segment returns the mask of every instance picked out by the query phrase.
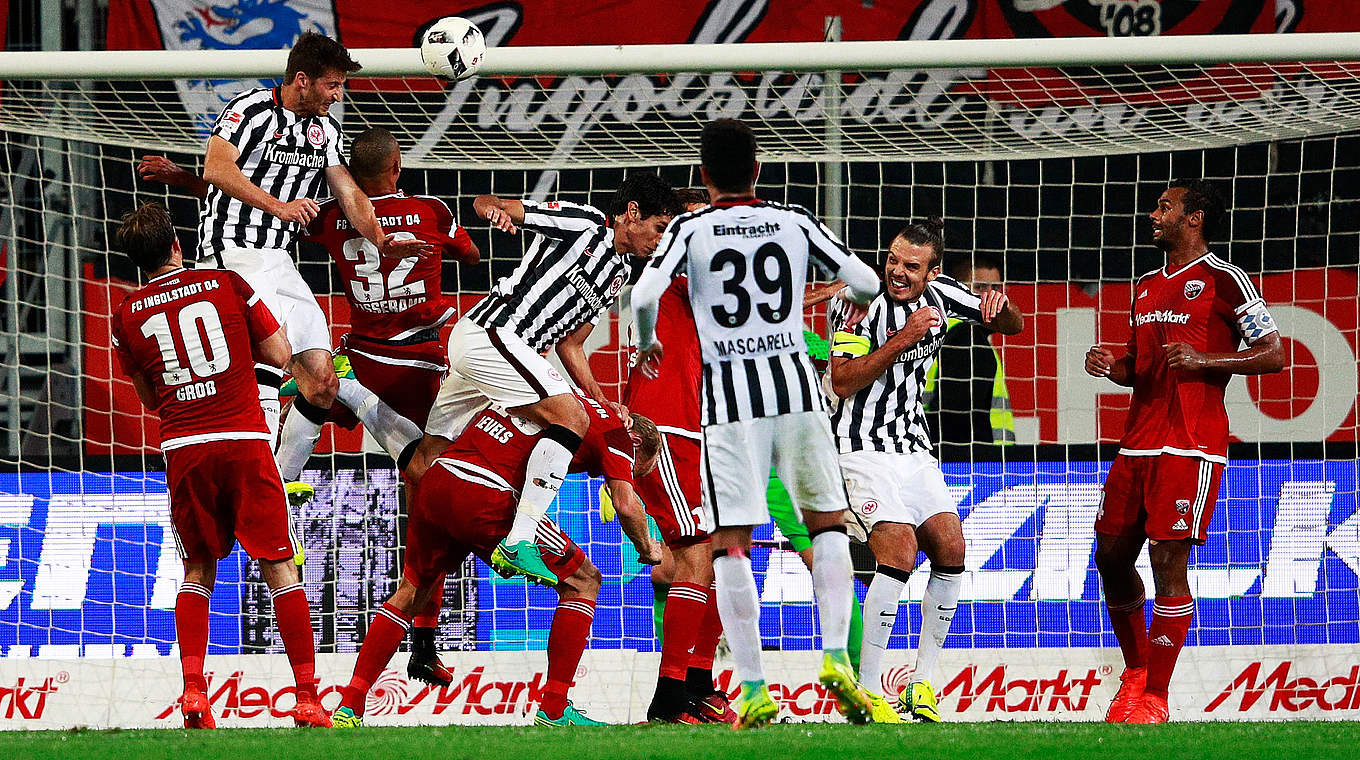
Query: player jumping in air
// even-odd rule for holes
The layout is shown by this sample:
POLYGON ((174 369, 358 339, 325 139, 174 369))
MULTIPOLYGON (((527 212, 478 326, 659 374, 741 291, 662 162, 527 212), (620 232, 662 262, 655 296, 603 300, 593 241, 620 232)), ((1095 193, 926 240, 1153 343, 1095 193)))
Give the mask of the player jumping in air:
MULTIPOLYGON (((453 444, 438 454, 422 479, 410 508, 403 573, 397 590, 373 617, 350 680, 333 720, 338 728, 361 726, 367 692, 398 647, 413 616, 442 585, 443 574, 457 571, 470 553, 488 562, 515 519, 515 503, 542 426, 493 408, 483 411, 453 444)), ((602 576, 577 545, 548 518, 539 522, 534 540, 558 581, 555 587, 559 597, 547 644, 547 678, 534 724, 546 726, 603 725, 579 712, 567 697, 589 634, 602 576)), ((658 438, 655 426, 643 416, 632 416, 632 431, 611 411, 591 399, 577 396, 593 419, 566 470, 604 477, 625 534, 631 539, 642 563, 659 563, 661 548, 647 533, 646 517, 633 491, 633 482, 655 466, 658 438)))
POLYGON ((899 695, 899 708, 922 721, 938 722, 940 717, 930 680, 957 606, 964 568, 964 543, 961 522, 932 449, 921 398, 928 371, 943 343, 948 318, 959 318, 1011 336, 1023 328, 1022 313, 997 289, 979 295, 939 272, 944 249, 942 220, 907 225, 890 242, 883 273, 885 289, 870 305, 867 317, 850 326, 845 301, 834 299, 827 319, 833 332, 829 370, 824 384, 832 398, 831 418, 853 516, 852 528, 870 547, 878 564, 864 602, 865 623, 860 672, 862 685, 874 696, 876 721, 900 722, 898 715, 883 697, 882 660, 898 613, 900 598, 921 547, 932 565, 922 605, 922 629, 913 680, 899 695))
POLYGON ((160 418, 172 527, 184 566, 184 578, 175 603, 175 624, 185 688, 180 703, 186 728, 214 728, 203 665, 208 641, 209 606, 218 560, 227 557, 238 539, 247 554, 259 562, 262 576, 269 587, 280 636, 296 679, 297 704, 292 713, 298 726, 329 726, 331 722, 317 700, 312 625, 307 599, 293 557, 286 496, 270 450, 271 434, 257 400, 254 362, 280 368, 290 357, 289 341, 264 302, 241 277, 230 271, 186 270, 170 216, 160 205, 147 204, 123 216, 113 242, 149 277, 148 285, 128 296, 112 316, 112 337, 116 355, 144 405, 160 418))
POLYGON ((568 383, 541 354, 554 348, 570 376, 593 400, 608 404, 587 363, 583 345, 595 323, 612 306, 628 277, 628 256, 651 256, 670 217, 682 210, 671 187, 652 172, 630 172, 616 192, 606 212, 566 202, 519 201, 487 195, 477 197, 473 208, 497 229, 512 233, 521 228, 535 234, 520 265, 454 325, 448 348, 450 372, 440 389, 426 425, 424 438, 406 473, 417 482, 432 461, 481 410, 494 403, 545 427, 530 458, 514 524, 490 558, 499 572, 522 575, 539 584, 554 585, 558 580, 542 559, 533 540, 538 524, 556 495, 574 453, 592 420, 568 383))
MULTIPOLYGON (((209 136, 204 164, 205 196, 199 227, 198 268, 225 268, 242 275, 282 323, 295 353, 288 367, 298 383, 300 394, 280 434, 278 457, 281 464, 307 458, 340 388, 331 360, 331 338, 324 314, 296 268, 291 250, 300 231, 317 216, 324 183, 351 225, 381 256, 397 258, 430 255, 437 248, 419 239, 403 239, 384 231, 366 194, 357 186, 342 157, 340 123, 328 113, 330 106, 340 101, 347 75, 361 69, 341 44, 317 33, 303 33, 290 51, 282 85, 248 91, 228 102, 209 136)), ((279 371, 261 366, 259 393, 271 432, 277 428, 279 371)), ((289 467, 283 477, 296 478, 289 467)))
POLYGON ((633 293, 640 366, 650 365, 664 354, 655 334, 659 300, 675 276, 686 273, 703 363, 700 393, 703 431, 702 486, 706 517, 710 519, 718 606, 742 683, 737 728, 767 724, 778 711, 765 683, 758 626, 759 602, 749 557, 752 528, 769 520, 764 487, 773 463, 793 495, 812 536, 814 554, 813 581, 820 617, 824 655, 819 680, 836 695, 842 711, 855 722, 867 720, 870 706, 845 652, 853 589, 843 483, 815 372, 808 361, 802 330, 801 302, 809 263, 847 282, 854 301, 867 304, 879 287, 878 278, 804 208, 758 200, 753 191, 758 170, 754 133, 741 121, 722 119, 706 124, 701 137, 702 175, 713 205, 675 219, 633 293))
POLYGON ((1122 356, 1096 345, 1086 353, 1085 371, 1133 390, 1126 431, 1106 480, 1096 523, 1095 561, 1102 581, 1108 612, 1126 664, 1120 689, 1108 710, 1106 721, 1146 724, 1167 722, 1169 681, 1193 617, 1193 600, 1186 575, 1190 548, 1205 542, 1227 456, 1228 424, 1223 392, 1231 376, 1272 373, 1282 370, 1286 358, 1276 325, 1246 273, 1209 252, 1208 244, 1223 224, 1224 203, 1210 183, 1197 179, 1172 181, 1150 214, 1154 243, 1166 253, 1166 266, 1141 276, 1135 284, 1130 319, 1132 333, 1122 356), (1156 593, 1150 628, 1144 621, 1145 590, 1134 563, 1147 540, 1156 593))

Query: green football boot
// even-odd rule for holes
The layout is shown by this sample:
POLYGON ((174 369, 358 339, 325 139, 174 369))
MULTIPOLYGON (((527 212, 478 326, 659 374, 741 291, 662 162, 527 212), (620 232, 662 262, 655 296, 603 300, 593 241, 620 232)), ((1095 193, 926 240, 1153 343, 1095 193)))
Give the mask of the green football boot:
POLYGON ((898 698, 899 709, 910 715, 919 722, 941 723, 942 719, 939 712, 936 697, 929 681, 918 681, 912 683, 901 691, 898 698))
POLYGON ((594 720, 590 718, 568 701, 561 716, 556 719, 549 718, 540 708, 535 714, 534 725, 539 726, 561 727, 572 726, 604 726, 609 724, 594 720))
POLYGON ((867 692, 859 686, 854 670, 844 649, 825 650, 818 681, 836 697, 839 711, 853 724, 864 724, 871 721, 872 705, 867 692))
POLYGON ((342 706, 335 711, 331 718, 333 728, 338 729, 348 729, 359 728, 363 726, 363 718, 354 714, 353 710, 348 707, 342 706))
POLYGON ((738 718, 732 725, 735 730, 758 728, 768 724, 777 716, 779 708, 769 691, 768 686, 762 681, 742 682, 738 699, 734 707, 738 718))
POLYGON ((493 551, 491 557, 491 565, 502 577, 509 578, 521 576, 536 584, 552 587, 558 585, 559 579, 543 562, 539 547, 532 541, 522 541, 510 546, 503 539, 493 551))

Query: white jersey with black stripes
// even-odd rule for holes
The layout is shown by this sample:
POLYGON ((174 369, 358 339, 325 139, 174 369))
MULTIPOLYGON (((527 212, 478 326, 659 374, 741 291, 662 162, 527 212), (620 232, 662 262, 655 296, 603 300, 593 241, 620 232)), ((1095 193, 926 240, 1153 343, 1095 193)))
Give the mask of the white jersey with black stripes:
MULTIPOLYGON (((962 283, 943 275, 927 283, 924 292, 915 301, 900 303, 882 293, 870 303, 868 315, 853 328, 846 324, 847 310, 843 302, 835 301, 828 312, 828 325, 832 333, 830 357, 852 359, 864 356, 880 348, 905 325, 913 312, 923 308, 936 308, 942 317, 917 343, 901 353, 883 374, 849 397, 842 399, 827 391, 831 409, 831 422, 840 452, 875 451, 903 453, 931 451, 930 433, 923 410, 922 395, 930 368, 939 353, 951 318, 981 323, 980 298, 962 283)), ((829 371, 823 385, 829 387, 829 371)))
POLYGON ((487 296, 470 309, 466 317, 484 328, 508 328, 536 352, 543 352, 554 348, 565 337, 587 322, 595 322, 612 307, 626 281, 629 270, 627 257, 614 248, 614 233, 605 214, 593 207, 566 202, 538 202, 525 200, 522 229, 533 234, 533 239, 521 262, 511 274, 499 280, 487 296))
POLYGON ((701 423, 711 425, 783 414, 824 410, 815 372, 808 360, 802 325, 802 297, 810 263, 826 275, 846 281, 857 301, 867 301, 880 286, 875 271, 856 258, 825 226, 801 206, 757 200, 721 202, 674 219, 663 237, 653 261, 635 287, 633 297, 638 316, 639 347, 649 345, 656 301, 674 275, 687 274, 703 362, 701 397, 701 423))

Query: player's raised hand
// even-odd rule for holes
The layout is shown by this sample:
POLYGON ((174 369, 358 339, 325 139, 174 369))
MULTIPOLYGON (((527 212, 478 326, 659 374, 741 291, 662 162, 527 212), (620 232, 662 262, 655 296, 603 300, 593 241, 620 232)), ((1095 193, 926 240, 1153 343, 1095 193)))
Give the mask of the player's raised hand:
POLYGON ((915 311, 909 316, 905 325, 900 329, 895 338, 908 345, 914 344, 920 340, 933 328, 945 322, 943 314, 936 307, 923 307, 915 311))
POLYGON ((1190 371, 1205 369, 1207 363, 1207 357, 1196 349, 1183 342, 1172 342, 1164 345, 1166 353, 1167 366, 1172 369, 1190 371))
POLYGON ((385 235, 378 246, 380 255, 390 258, 424 257, 437 254, 439 250, 436 246, 415 237, 409 233, 399 232, 385 235))
POLYGON ((655 379, 659 376, 660 362, 663 355, 663 345, 657 340, 653 345, 645 349, 639 349, 635 357, 635 366, 646 378, 655 379))
POLYGON ((627 407, 621 403, 606 400, 605 403, 624 424, 626 430, 631 431, 633 423, 631 415, 627 407))
POLYGON ((319 213, 319 204, 315 200, 308 198, 302 198, 284 204, 273 214, 283 221, 306 225, 319 213))
POLYGON ((990 322, 999 315, 1008 303, 1009 299, 1001 290, 989 289, 981 293, 979 307, 983 323, 990 322))
POLYGON ((164 156, 143 156, 135 170, 142 179, 151 180, 174 186, 180 186, 186 179, 194 176, 164 156))
POLYGON ((1112 352, 1100 346, 1093 346, 1088 349, 1085 362, 1085 371, 1089 374, 1096 377, 1109 377, 1114 361, 1114 356, 1112 352))
POLYGON ((485 212, 486 219, 490 222, 491 226, 504 232, 511 234, 515 234, 518 229, 509 213, 503 209, 493 205, 487 208, 485 212))

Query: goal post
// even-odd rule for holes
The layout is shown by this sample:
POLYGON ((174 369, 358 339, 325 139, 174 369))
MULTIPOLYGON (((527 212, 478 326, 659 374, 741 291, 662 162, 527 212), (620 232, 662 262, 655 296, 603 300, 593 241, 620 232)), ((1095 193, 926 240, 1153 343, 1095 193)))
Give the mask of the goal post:
MULTIPOLYGON (((1357 352, 1360 348, 1360 33, 1244 36, 492 48, 478 78, 450 84, 427 76, 414 49, 361 49, 340 113, 347 138, 373 126, 392 130, 404 151, 401 188, 446 198, 487 258, 478 268, 447 267, 445 283, 464 311, 521 259, 523 239, 491 232, 470 213, 476 194, 556 198, 604 206, 627 170, 656 169, 675 186, 697 185, 698 133, 710 118, 741 117, 759 134, 762 195, 828 214, 826 184, 837 181, 846 242, 872 264, 906 221, 934 214, 946 218, 947 264, 983 253, 1001 262, 1008 292, 1027 315, 1024 333, 993 341, 1004 366, 1018 445, 945 450, 944 473, 964 517, 969 577, 936 683, 951 719, 1096 719, 1117 684, 1118 659, 1090 556, 1101 482, 1124 421, 1128 398, 1080 369, 1086 347, 1125 340, 1133 278, 1161 264, 1143 221, 1164 184, 1179 175, 1208 177, 1229 195, 1230 223, 1214 250, 1251 273, 1282 329, 1292 366, 1285 374, 1230 385, 1233 448, 1209 542, 1191 557, 1197 616, 1177 679, 1176 718, 1354 717, 1360 706, 1360 515, 1357 511, 1357 352), (1296 712, 1274 695, 1300 679, 1330 685, 1296 712)), ((282 74, 283 51, 0 53, 0 388, 7 433, 0 454, 0 688, 41 688, 45 713, 0 719, 0 727, 174 726, 179 674, 170 609, 182 572, 174 550, 155 428, 117 368, 108 345, 109 314, 139 280, 107 243, 119 215, 145 198, 165 201, 192 250, 198 203, 135 174, 140 157, 159 153, 197 170, 210 123, 231 95, 282 74)), ((305 475, 319 496, 299 513, 327 707, 334 705, 370 616, 396 583, 401 551, 400 479, 385 456, 367 454, 360 432, 328 430, 305 475)), ((396 656, 375 692, 371 722, 519 722, 542 682, 542 652, 555 598, 470 563, 447 591, 440 645, 456 674, 453 687, 432 690, 405 680, 405 654, 396 656)), ((576 701, 614 723, 642 719, 656 666, 651 583, 616 527, 597 518, 597 483, 571 479, 552 513, 602 570, 604 584, 576 701)), ((238 552, 224 562, 213 601, 210 690, 224 725, 278 725, 289 681, 257 570, 238 552)), ((776 531, 757 531, 763 636, 780 697, 795 720, 822 720, 832 711, 803 668, 819 641, 807 570, 776 531)), ((627 309, 616 308, 590 338, 592 368, 612 394, 626 377, 627 309)), ((920 625, 919 600, 927 572, 915 572, 887 660, 887 679, 906 678, 920 625)), ((342 287, 326 260, 299 261, 338 337, 349 328, 342 287)))

